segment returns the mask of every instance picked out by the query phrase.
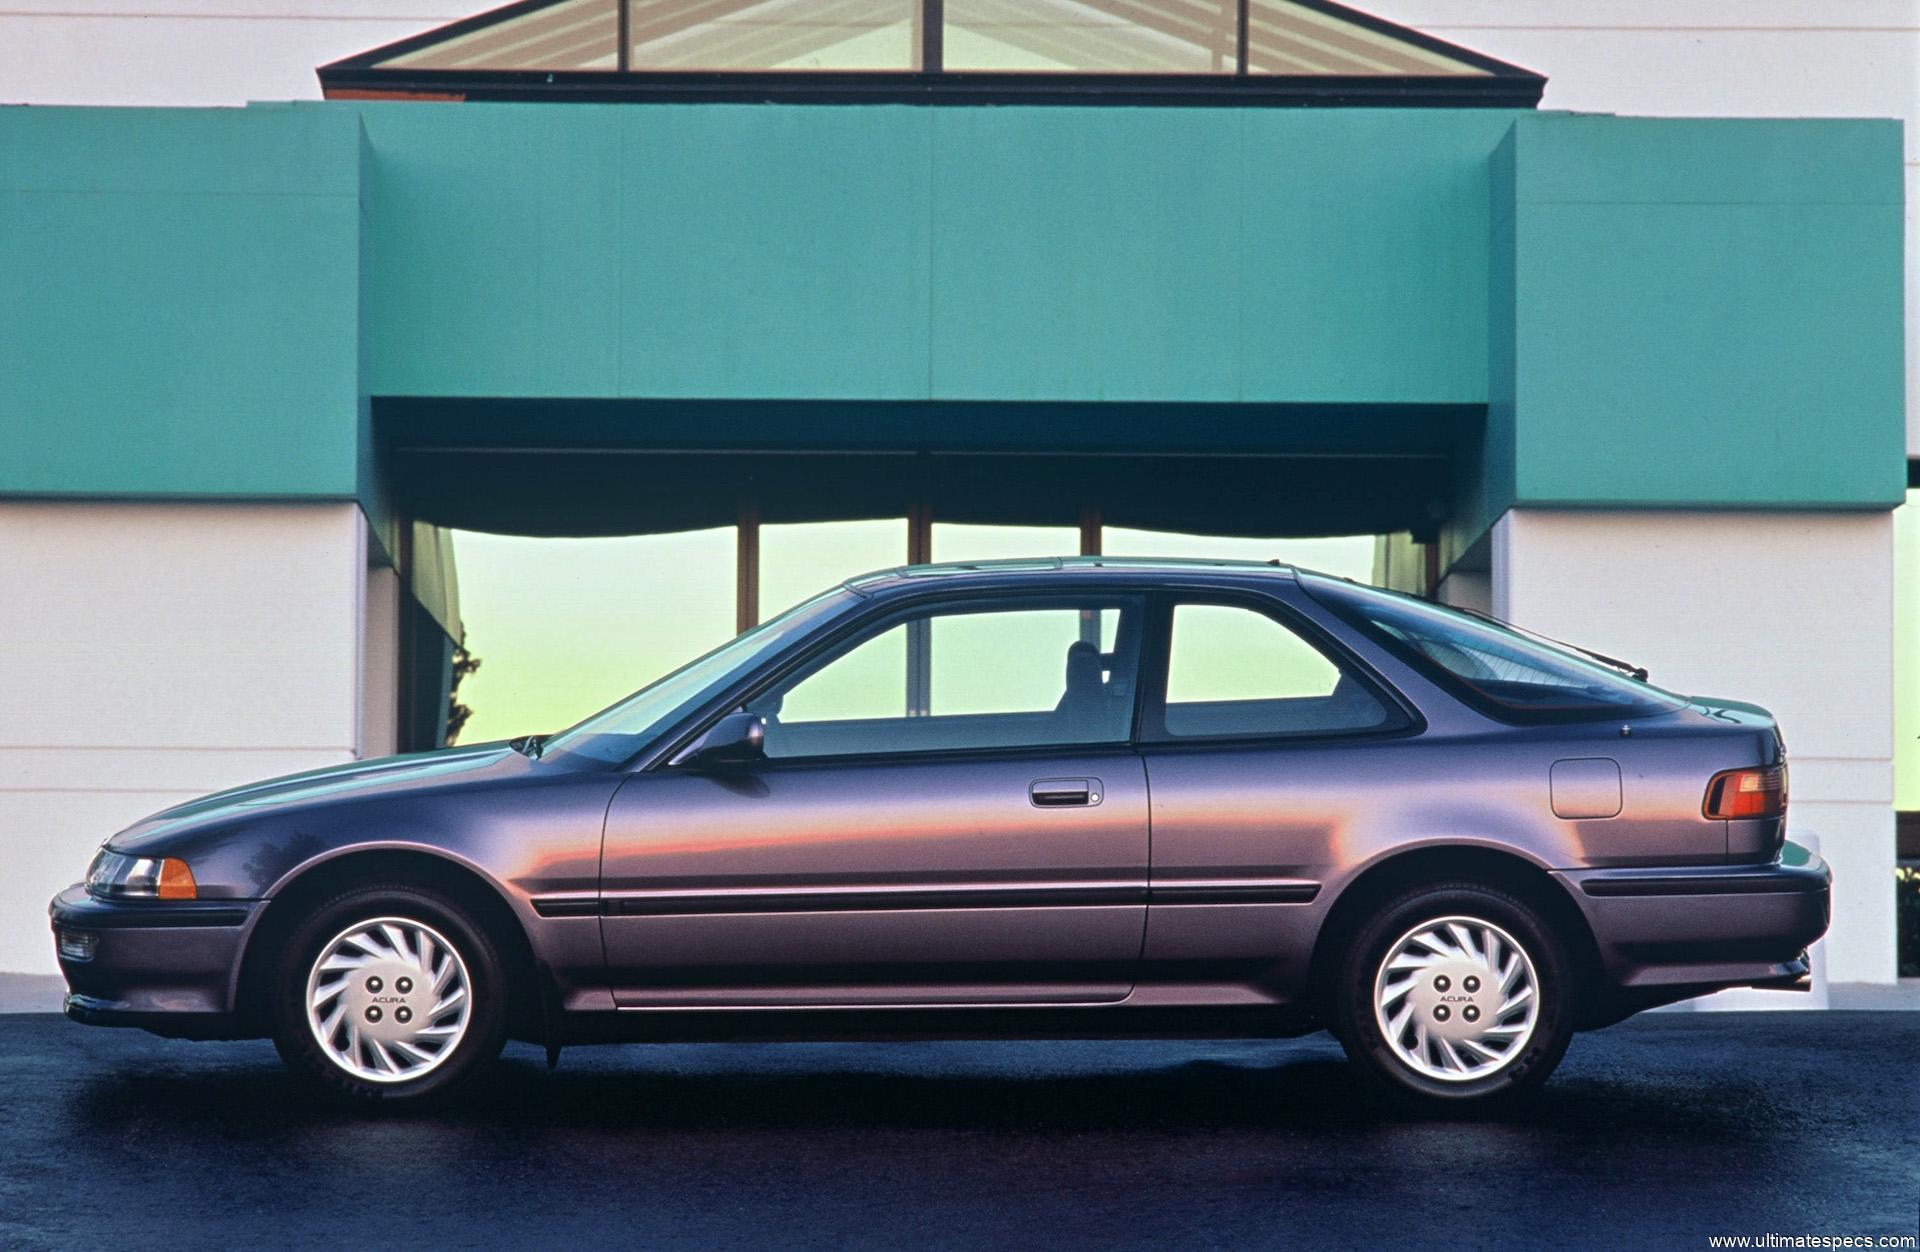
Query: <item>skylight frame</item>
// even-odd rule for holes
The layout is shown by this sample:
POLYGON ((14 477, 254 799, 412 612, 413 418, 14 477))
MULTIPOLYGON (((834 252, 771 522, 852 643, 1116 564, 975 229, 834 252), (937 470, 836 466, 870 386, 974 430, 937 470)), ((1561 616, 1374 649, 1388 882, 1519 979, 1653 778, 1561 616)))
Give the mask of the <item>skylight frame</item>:
POLYGON ((1234 67, 1218 72, 949 70, 944 65, 945 0, 915 0, 919 69, 632 69, 628 2, 615 0, 618 32, 614 69, 428 69, 387 63, 564 3, 560 0, 517 1, 320 67, 317 74, 329 99, 382 99, 823 103, 904 103, 1258 105, 1536 108, 1547 80, 1540 74, 1328 0, 1285 0, 1292 5, 1467 67, 1473 72, 1437 74, 1270 73, 1249 70, 1249 10, 1266 0, 1238 0, 1234 67))

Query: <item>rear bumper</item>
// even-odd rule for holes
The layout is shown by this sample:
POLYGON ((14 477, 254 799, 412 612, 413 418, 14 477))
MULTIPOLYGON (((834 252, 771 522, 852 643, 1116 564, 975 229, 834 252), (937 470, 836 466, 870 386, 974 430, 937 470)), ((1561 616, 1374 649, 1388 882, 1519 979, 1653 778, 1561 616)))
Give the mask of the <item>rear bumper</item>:
POLYGON ((89 1024, 138 1026, 162 1034, 207 1038, 231 1036, 234 1026, 234 998, 244 941, 264 901, 213 901, 150 903, 111 902, 95 899, 77 885, 58 894, 48 906, 60 967, 69 987, 65 1013, 74 1020, 89 1024), (92 948, 92 955, 82 960, 61 950, 63 933, 92 948))
POLYGON ((1621 990, 1688 987, 1703 990, 1736 986, 1805 986, 1807 947, 1825 933, 1830 921, 1831 871, 1820 857, 1789 842, 1778 860, 1767 864, 1586 870, 1560 872, 1591 927, 1607 979, 1621 990))

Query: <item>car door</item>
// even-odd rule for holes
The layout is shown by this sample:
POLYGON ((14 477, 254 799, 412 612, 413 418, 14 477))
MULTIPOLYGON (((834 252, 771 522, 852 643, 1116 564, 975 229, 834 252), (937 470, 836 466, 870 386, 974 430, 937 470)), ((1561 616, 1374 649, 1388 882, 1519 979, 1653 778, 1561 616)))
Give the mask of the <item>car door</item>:
POLYGON ((630 1007, 1078 1003, 1120 1000, 1130 990, 1144 932, 1148 840, 1145 772, 1131 744, 1144 604, 1133 596, 1052 595, 962 597, 877 612, 744 700, 744 709, 765 719, 765 759, 721 767, 667 765, 638 774, 618 791, 608 813, 602 863, 602 926, 615 1002, 630 1007))
POLYGON ((1153 855, 1148 934, 1143 957, 1144 977, 1175 977, 1198 968, 1216 986, 1264 995, 1298 985, 1305 972, 1319 918, 1312 904, 1372 806, 1393 794, 1411 720, 1406 710, 1304 617, 1269 597, 1196 591, 1168 596, 1156 603, 1149 650, 1154 659, 1139 734, 1152 794, 1153 855))

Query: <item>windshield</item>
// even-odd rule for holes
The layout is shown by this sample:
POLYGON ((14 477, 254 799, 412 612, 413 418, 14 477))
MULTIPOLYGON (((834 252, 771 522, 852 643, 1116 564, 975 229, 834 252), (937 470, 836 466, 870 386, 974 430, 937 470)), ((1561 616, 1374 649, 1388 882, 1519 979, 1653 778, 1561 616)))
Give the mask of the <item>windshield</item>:
POLYGON ((547 739, 542 746, 541 757, 570 754, 609 764, 623 763, 644 748, 651 739, 690 712, 729 677, 773 655, 854 600, 853 593, 838 587, 800 604, 750 630, 578 724, 547 739))
POLYGON ((1321 576, 1301 574, 1300 582, 1337 612, 1456 691, 1478 708, 1507 720, 1564 720, 1645 715, 1682 708, 1687 700, 1603 664, 1500 625, 1409 596, 1349 585, 1321 576))

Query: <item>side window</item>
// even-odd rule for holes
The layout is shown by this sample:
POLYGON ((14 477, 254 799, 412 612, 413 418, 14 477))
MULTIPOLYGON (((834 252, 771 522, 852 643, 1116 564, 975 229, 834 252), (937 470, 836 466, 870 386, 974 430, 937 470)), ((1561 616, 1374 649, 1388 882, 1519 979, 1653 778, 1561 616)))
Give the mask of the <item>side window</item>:
POLYGON ((783 694, 753 702, 749 710, 767 716, 770 726, 777 720, 785 725, 904 718, 907 698, 903 677, 906 669, 907 627, 899 626, 871 638, 788 687, 783 694))
POLYGON ((1382 729, 1398 724, 1402 717, 1285 623, 1249 607, 1192 603, 1177 605, 1173 611, 1163 728, 1167 738, 1303 735, 1382 729))
POLYGON ((892 624, 748 702, 748 709, 766 719, 766 755, 772 759, 967 749, 1126 742, 1130 736, 1140 615, 1137 605, 1089 603, 930 611, 892 624))

